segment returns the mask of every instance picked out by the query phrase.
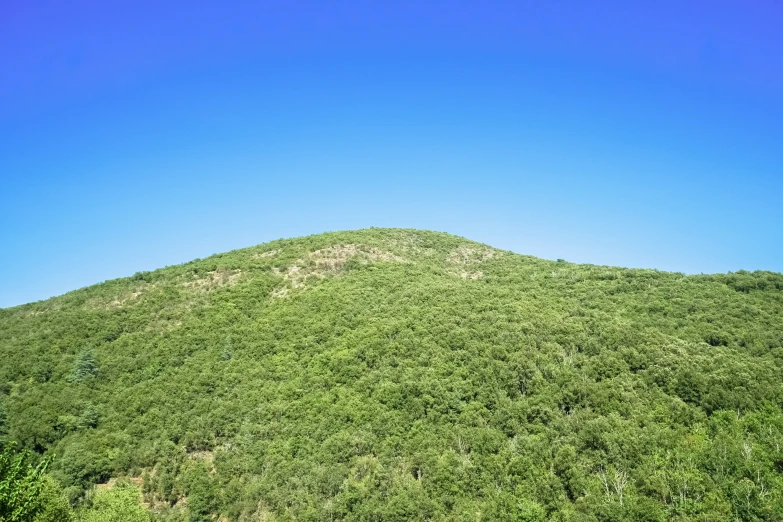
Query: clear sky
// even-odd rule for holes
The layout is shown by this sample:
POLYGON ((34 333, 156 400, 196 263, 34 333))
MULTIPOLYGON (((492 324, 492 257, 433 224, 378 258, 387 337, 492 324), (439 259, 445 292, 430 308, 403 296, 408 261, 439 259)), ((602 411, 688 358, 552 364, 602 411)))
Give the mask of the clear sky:
POLYGON ((701 273, 761 269, 783 271, 783 5, 780 1, 615 1, 334 1, 175 2, 142 0, 109 2, 0 0, 0 308, 46 298, 83 286, 282 237, 373 226, 442 230, 513 251, 553 259, 701 273))

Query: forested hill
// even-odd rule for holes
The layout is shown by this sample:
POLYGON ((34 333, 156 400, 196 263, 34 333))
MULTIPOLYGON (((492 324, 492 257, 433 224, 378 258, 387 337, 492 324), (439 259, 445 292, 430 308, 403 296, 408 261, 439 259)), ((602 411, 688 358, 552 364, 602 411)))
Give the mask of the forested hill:
POLYGON ((767 272, 688 276, 677 273, 575 264, 515 254, 442 233, 394 229, 369 229, 277 241, 103 283, 41 302, 0 310, 0 404, 7 413, 7 437, 34 451, 55 455, 49 471, 75 505, 89 501, 91 486, 126 477, 142 487, 145 505, 158 520, 355 520, 696 521, 783 519, 783 275, 767 272))

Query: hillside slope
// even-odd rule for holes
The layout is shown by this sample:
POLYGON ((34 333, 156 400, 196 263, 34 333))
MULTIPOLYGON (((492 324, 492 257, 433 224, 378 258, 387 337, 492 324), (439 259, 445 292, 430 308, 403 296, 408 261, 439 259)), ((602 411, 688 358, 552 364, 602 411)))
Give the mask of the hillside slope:
POLYGON ((54 475, 76 501, 89 486, 125 475, 143 480, 146 502, 160 520, 352 520, 782 520, 783 508, 783 275, 765 272, 699 276, 548 261, 503 251, 447 234, 400 229, 373 229, 282 240, 104 283, 41 302, 0 310, 0 400, 8 411, 10 437, 39 452, 55 453, 54 475))

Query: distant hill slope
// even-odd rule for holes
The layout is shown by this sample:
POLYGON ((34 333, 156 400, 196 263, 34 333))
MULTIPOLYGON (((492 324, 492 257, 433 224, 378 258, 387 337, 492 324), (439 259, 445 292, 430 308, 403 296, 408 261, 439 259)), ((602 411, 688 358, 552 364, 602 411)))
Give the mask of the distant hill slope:
POLYGON ((55 453, 54 474, 75 500, 91 485, 124 475, 142 481, 146 502, 159 520, 579 520, 782 520, 783 508, 783 275, 765 272, 697 276, 550 261, 515 254, 442 233, 394 229, 369 229, 276 241, 85 288, 46 301, 0 310, 0 401, 8 412, 10 437, 35 450, 55 453))

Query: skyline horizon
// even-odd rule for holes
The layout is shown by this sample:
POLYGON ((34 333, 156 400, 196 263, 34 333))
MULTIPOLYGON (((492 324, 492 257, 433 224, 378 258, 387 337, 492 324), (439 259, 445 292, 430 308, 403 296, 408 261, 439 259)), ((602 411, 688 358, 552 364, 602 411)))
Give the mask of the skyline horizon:
POLYGON ((582 266, 590 266, 634 270, 651 270, 664 273, 681 274, 687 277, 702 275, 719 275, 737 273, 754 273, 754 272, 783 274, 783 272, 762 269, 752 270, 739 269, 734 271, 720 272, 685 272, 673 270, 663 270, 655 267, 637 266, 625 266, 585 262, 577 262, 567 259, 542 257, 534 254, 499 248, 494 245, 475 240, 470 237, 453 234, 447 231, 405 227, 387 227, 369 226, 364 228, 337 230, 331 230, 297 236, 275 238, 263 242, 219 252, 214 252, 207 255, 190 259, 184 261, 157 267, 90 283, 84 286, 68 290, 62 293, 33 301, 7 306, 0 306, 0 309, 8 309, 37 303, 60 297, 67 294, 112 281, 130 278, 139 273, 148 273, 207 259, 229 253, 253 248, 273 242, 303 239, 309 237, 330 234, 336 234, 352 232, 360 232, 366 230, 386 230, 390 231, 407 230, 422 232, 432 232, 440 234, 445 234, 460 238, 504 251, 515 255, 528 256, 548 261, 561 261, 582 266))
POLYGON ((89 0, 64 4, 0 6, 0 240, 0 308, 36 301, 104 281, 282 238, 376 226, 440 230, 525 255, 576 262, 697 274, 763 270, 783 273, 783 109, 783 5, 767 0, 741 5, 727 1, 635 5, 609 0, 586 4, 568 0, 543 4, 507 1, 471 2, 318 3, 254 2, 195 6, 182 0, 122 2, 109 6, 89 0))

